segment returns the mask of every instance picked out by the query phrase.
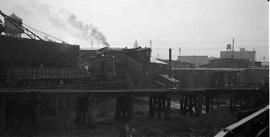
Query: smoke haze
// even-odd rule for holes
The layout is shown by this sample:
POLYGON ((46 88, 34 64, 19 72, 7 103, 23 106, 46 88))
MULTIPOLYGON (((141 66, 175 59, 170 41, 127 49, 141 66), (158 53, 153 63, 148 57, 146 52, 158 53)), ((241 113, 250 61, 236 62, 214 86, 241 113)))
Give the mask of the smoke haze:
POLYGON ((225 49, 227 44, 231 43, 232 37, 235 37, 235 48, 245 48, 249 50, 255 49, 257 53, 255 58, 259 61, 263 61, 264 55, 267 61, 269 57, 269 2, 265 0, 231 0, 221 1, 205 0, 201 2, 184 0, 185 1, 171 0, 152 0, 148 1, 140 0, 117 0, 113 1, 105 0, 82 0, 78 1, 70 0, 0 0, 0 8, 4 13, 9 14, 14 13, 23 19, 23 23, 53 35, 69 43, 79 44, 81 48, 88 48, 92 42, 95 47, 98 40, 100 48, 106 40, 110 42, 110 46, 117 47, 132 47, 136 38, 142 47, 149 46, 149 40, 153 40, 153 56, 159 55, 160 58, 168 58, 168 48, 173 48, 173 58, 177 59, 178 49, 182 49, 182 55, 205 55, 219 57, 220 51, 225 49), (75 14, 71 17, 85 26, 92 26, 87 33, 77 28, 68 21, 72 14, 75 14), (95 31, 96 26, 98 31, 103 33, 91 34, 95 31))
POLYGON ((107 47, 109 47, 109 43, 107 42, 106 38, 103 34, 103 33, 98 30, 97 28, 92 25, 85 24, 78 20, 77 21, 77 17, 73 14, 71 14, 68 19, 68 23, 73 27, 77 29, 82 35, 82 39, 84 39, 88 41, 92 41, 90 42, 93 43, 95 41, 99 43, 101 43, 107 47))

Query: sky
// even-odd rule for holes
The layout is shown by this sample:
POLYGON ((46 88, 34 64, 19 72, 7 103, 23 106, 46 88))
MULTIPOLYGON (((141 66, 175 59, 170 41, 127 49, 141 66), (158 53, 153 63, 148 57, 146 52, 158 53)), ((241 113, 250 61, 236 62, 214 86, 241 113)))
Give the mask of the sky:
POLYGON ((256 56, 257 60, 262 61, 265 55, 267 61, 269 57, 269 3, 265 0, 0 0, 0 10, 8 15, 14 13, 23 19, 23 23, 61 39, 68 43, 80 45, 81 49, 100 48, 108 43, 112 47, 125 47, 132 48, 136 39, 141 47, 150 47, 150 40, 152 40, 152 56, 167 59, 169 48, 172 48, 173 55, 173 59, 176 59, 178 55, 204 55, 218 57, 221 50, 226 50, 226 45, 232 42, 232 38, 235 37, 235 50, 242 48, 249 50, 255 49, 257 53, 256 56), (178 51, 181 47, 181 53, 178 51))

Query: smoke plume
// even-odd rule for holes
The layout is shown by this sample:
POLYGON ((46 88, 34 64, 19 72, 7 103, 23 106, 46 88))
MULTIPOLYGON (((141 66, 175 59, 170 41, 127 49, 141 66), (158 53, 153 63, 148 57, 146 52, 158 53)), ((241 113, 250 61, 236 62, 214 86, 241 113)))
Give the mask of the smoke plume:
POLYGON ((90 40, 92 44, 95 41, 100 42, 107 47, 109 47, 109 43, 107 42, 106 38, 103 34, 103 33, 98 30, 97 28, 92 25, 88 25, 81 22, 82 21, 77 20, 77 17, 73 14, 71 14, 68 19, 68 23, 73 27, 78 30, 81 34, 81 37, 86 40, 88 41, 90 40))
MULTIPOLYGON (((17 4, 17 6, 14 6, 15 11, 17 11, 23 15, 25 16, 21 16, 29 20, 33 18, 37 15, 39 15, 39 17, 44 17, 39 21, 43 21, 44 23, 48 20, 56 29, 60 30, 61 33, 71 34, 72 35, 79 39, 87 41, 91 44, 95 42, 102 44, 108 48, 109 44, 106 39, 102 32, 101 32, 94 26, 90 24, 90 25, 85 24, 82 22, 78 20, 76 16, 65 9, 57 9, 48 4, 40 3, 36 1, 20 1, 12 0, 14 1, 12 2, 17 4), (79 33, 73 34, 75 33, 71 31, 74 29, 79 33), (28 5, 28 7, 20 6, 22 5, 28 5), (43 20, 43 19, 47 19, 47 20, 43 20), (72 27, 72 29, 69 28, 72 27), (36 11, 34 12, 31 11, 36 11)), ((0 3, 7 3, 4 1, 0 3)), ((49 33, 51 32, 46 32, 49 33)))

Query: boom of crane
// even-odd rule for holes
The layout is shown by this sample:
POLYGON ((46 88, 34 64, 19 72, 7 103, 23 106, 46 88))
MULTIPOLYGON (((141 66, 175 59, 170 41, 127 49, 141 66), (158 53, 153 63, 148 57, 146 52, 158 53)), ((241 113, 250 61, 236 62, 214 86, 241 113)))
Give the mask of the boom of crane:
MULTIPOLYGON (((52 41, 53 38, 54 41, 58 41, 62 43, 66 43, 64 41, 56 37, 46 33, 34 28, 24 24, 21 22, 7 15, 0 10, 0 15, 2 15, 5 20, 6 20, 18 30, 26 35, 31 39, 47 41, 52 41), (38 32, 40 34, 45 35, 44 38, 41 38, 40 36, 33 32, 33 31, 38 32), (51 38, 52 38, 52 39, 48 39, 51 38)), ((5 27, 3 23, 1 28, 1 21, 0 23, 0 34, 5 31, 6 25, 5 27)))
POLYGON ((5 28, 3 23, 0 19, 0 34, 5 31, 5 28))
POLYGON ((16 28, 19 30, 20 30, 30 38, 32 39, 43 40, 42 38, 37 35, 33 32, 29 30, 29 29, 22 25, 21 22, 19 22, 16 20, 12 18, 5 14, 0 10, 0 15, 2 15, 4 19, 8 21, 10 23, 16 28), (19 26, 21 27, 18 27, 19 26))

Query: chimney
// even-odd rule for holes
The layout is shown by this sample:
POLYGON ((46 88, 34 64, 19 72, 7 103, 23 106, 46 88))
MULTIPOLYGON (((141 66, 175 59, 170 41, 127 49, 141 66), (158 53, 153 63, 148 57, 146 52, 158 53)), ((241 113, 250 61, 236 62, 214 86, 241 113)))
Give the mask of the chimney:
POLYGON ((171 48, 169 48, 169 78, 171 78, 172 68, 172 54, 171 56, 172 52, 171 54, 171 48))

